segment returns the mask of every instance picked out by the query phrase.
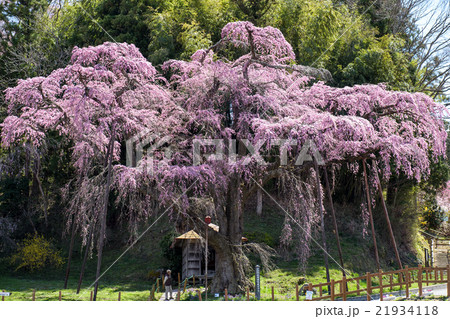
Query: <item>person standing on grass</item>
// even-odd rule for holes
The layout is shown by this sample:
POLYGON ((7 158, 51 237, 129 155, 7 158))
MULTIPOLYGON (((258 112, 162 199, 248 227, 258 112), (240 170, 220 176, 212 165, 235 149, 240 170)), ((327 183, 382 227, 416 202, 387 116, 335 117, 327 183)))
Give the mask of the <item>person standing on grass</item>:
POLYGON ((170 291, 170 299, 174 299, 172 297, 172 284, 171 269, 167 270, 164 280, 165 290, 165 300, 167 301, 169 300, 168 296, 170 291))

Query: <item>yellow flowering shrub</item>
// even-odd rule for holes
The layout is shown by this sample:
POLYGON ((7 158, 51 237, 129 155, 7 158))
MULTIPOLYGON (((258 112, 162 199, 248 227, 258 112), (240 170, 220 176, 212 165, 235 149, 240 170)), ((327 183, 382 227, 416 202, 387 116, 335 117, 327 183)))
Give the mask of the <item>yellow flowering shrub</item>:
POLYGON ((16 271, 22 268, 32 272, 35 271, 40 270, 47 266, 52 266, 59 267, 64 264, 63 259, 60 255, 60 252, 54 249, 49 241, 45 239, 42 235, 35 234, 33 235, 28 235, 18 246, 17 251, 11 258, 11 264, 17 265, 16 271))

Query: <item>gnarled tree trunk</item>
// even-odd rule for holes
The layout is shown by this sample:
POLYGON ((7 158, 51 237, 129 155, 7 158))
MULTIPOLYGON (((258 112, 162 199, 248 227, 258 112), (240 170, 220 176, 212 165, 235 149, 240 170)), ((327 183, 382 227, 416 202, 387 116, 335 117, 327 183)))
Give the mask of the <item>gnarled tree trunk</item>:
POLYGON ((209 243, 215 250, 216 254, 216 273, 211 286, 211 292, 223 292, 225 288, 231 293, 237 293, 245 291, 246 287, 251 286, 251 282, 245 277, 245 269, 248 265, 248 261, 243 252, 242 244, 243 224, 241 197, 239 186, 239 176, 233 176, 230 181, 224 205, 216 212, 220 227, 218 233, 211 229, 208 231, 209 243))

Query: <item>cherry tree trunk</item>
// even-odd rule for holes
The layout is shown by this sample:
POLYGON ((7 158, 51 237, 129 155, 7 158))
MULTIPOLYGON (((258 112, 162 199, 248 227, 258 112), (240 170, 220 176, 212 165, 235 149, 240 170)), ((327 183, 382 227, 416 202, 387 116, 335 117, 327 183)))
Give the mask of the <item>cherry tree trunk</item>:
POLYGON ((225 288, 231 293, 235 293, 244 292, 252 283, 245 277, 245 268, 247 261, 242 248, 243 221, 241 201, 241 197, 239 187, 239 177, 232 177, 228 190, 223 210, 217 212, 220 228, 218 233, 210 228, 208 233, 209 239, 209 244, 214 248, 216 255, 216 264, 215 275, 211 287, 211 292, 223 292, 225 288))
POLYGON ((262 189, 259 187, 258 186, 257 193, 257 206, 256 211, 258 216, 260 216, 262 215, 263 199, 262 189))

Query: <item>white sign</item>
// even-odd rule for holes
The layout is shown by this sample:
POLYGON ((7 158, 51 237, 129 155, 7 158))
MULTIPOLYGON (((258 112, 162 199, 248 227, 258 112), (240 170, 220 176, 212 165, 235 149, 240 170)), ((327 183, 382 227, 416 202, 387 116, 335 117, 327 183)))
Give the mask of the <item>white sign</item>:
POLYGON ((9 296, 12 294, 9 292, 0 292, 0 296, 4 297, 5 296, 9 296))
POLYGON ((306 291, 306 300, 312 300, 313 295, 313 291, 306 291))
POLYGON ((215 298, 217 298, 219 297, 219 293, 215 293, 214 297, 215 295, 215 298))

